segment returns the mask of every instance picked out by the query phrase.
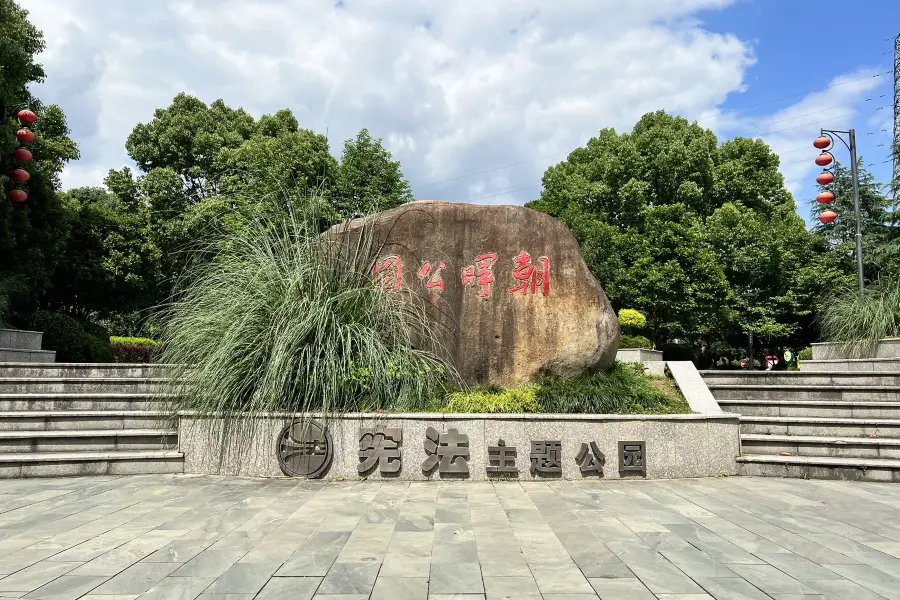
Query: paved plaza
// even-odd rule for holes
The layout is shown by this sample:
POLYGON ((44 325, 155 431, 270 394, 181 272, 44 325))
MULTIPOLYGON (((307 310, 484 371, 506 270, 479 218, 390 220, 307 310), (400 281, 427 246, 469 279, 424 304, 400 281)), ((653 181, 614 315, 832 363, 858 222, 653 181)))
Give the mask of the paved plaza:
POLYGON ((646 481, 523 483, 467 483, 335 482, 158 475, 0 481, 0 598, 76 599, 331 600, 483 599, 608 600, 800 600, 853 600, 900 599, 900 486, 889 484, 749 478, 646 481))

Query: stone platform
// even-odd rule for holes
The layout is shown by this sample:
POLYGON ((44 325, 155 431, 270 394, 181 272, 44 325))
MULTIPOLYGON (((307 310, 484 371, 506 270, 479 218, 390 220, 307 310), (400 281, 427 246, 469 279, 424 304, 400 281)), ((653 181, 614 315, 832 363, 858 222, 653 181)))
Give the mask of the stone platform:
POLYGON ((0 597, 66 600, 493 600, 895 600, 900 599, 900 485, 852 482, 740 478, 667 481, 502 482, 484 483, 333 482, 170 475, 7 480, 0 487, 0 597))

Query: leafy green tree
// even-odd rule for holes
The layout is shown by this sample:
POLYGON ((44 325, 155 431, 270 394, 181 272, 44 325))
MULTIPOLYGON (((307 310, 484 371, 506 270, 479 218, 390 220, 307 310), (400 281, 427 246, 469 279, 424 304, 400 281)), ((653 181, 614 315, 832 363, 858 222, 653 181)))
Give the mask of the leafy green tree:
POLYGON ((341 162, 337 174, 335 189, 333 193, 335 207, 342 216, 352 218, 377 210, 388 210, 414 199, 410 186, 403 176, 399 161, 394 161, 390 152, 384 148, 381 139, 373 139, 367 129, 362 129, 356 138, 345 142, 341 162))

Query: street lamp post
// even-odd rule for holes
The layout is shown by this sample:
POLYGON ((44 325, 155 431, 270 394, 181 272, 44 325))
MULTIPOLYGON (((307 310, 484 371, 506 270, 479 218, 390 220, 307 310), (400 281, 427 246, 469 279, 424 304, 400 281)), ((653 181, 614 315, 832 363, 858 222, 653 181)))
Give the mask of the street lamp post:
MULTIPOLYGON (((850 153, 852 188, 855 218, 855 229, 857 269, 859 289, 861 295, 865 291, 859 194, 859 185, 857 151, 855 129, 843 130, 831 130, 821 129, 820 137, 813 142, 814 147, 822 151, 815 161, 817 165, 821 166, 825 169, 816 179, 819 184, 826 185, 832 183, 834 179, 834 174, 832 170, 834 163, 834 158, 831 152, 836 138, 842 142, 850 153)), ((829 223, 837 219, 837 214, 831 210, 826 210, 820 214, 819 218, 824 223, 829 223)), ((834 194, 828 191, 820 193, 817 197, 817 201, 826 205, 831 203, 834 199, 834 194)))

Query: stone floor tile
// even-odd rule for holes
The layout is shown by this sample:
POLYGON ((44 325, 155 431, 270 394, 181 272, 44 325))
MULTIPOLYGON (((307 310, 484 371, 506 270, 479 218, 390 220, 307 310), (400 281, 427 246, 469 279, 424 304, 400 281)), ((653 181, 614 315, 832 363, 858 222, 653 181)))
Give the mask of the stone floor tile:
POLYGON ((770 565, 732 565, 732 569, 740 576, 767 594, 803 594, 816 595, 816 591, 803 583, 770 565))
POLYGON ((652 592, 637 579, 598 579, 592 578, 588 580, 593 589, 602 600, 610 599, 619 600, 657 600, 652 592))
POLYGON ((657 598, 660 600, 715 600, 713 597, 707 594, 703 593, 704 594, 657 594, 657 598))
POLYGON ((703 589, 717 600, 771 600, 771 596, 767 595, 759 589, 742 578, 712 578, 708 579, 698 579, 697 582, 703 589))
POLYGON ((328 572, 317 593, 326 594, 370 594, 374 586, 377 575, 381 565, 366 563, 335 563, 328 572))
POLYGON ((807 581, 805 583, 823 595, 829 600, 883 600, 884 597, 879 595, 874 592, 867 589, 858 584, 846 579, 831 579, 827 580, 807 581))
POLYGON ((136 563, 108 580, 91 592, 95 594, 106 595, 125 594, 143 594, 165 578, 180 565, 176 563, 136 563))
POLYGON ((842 579, 841 575, 807 559, 796 554, 791 553, 789 554, 759 554, 760 558, 763 558, 767 563, 794 578, 800 581, 832 579, 842 579))
POLYGON ((826 600, 825 596, 819 595, 810 595, 788 594, 772 594, 773 600, 826 600))
POLYGON ((427 600, 429 583, 427 578, 385 577, 379 574, 371 595, 371 600, 427 600))
POLYGON ((430 594, 427 600, 485 600, 485 596, 482 594, 440 594, 434 595, 430 594))
MULTIPOLYGON (((17 591, 30 592, 80 567, 83 563, 71 562, 58 562, 42 561, 0 579, 0 589, 11 591, 17 591)), ((101 582, 107 578, 101 578, 101 582)))
POLYGON ((65 575, 52 581, 24 596, 24 598, 42 600, 76 600, 94 589, 107 578, 100 576, 85 576, 65 575))
POLYGON ((280 567, 280 563, 238 563, 233 565, 224 573, 207 589, 205 593, 228 594, 255 594, 259 592, 276 570, 280 567))
MULTIPOLYGON (((900 573, 896 578, 868 565, 822 565, 827 568, 840 574, 846 579, 855 583, 890 600, 900 600, 900 573)), ((0 586, 4 582, 0 580, 0 586)))
POLYGON ((430 571, 431 560, 428 558, 414 558, 401 555, 393 555, 389 553, 386 557, 379 572, 379 577, 419 577, 428 578, 430 571))
MULTIPOLYGON (((256 595, 255 600, 311 600, 321 585, 323 577, 273 577, 266 584, 260 592, 256 595)), ((368 596, 368 593, 362 595, 368 596)))
POLYGON ((177 577, 169 576, 164 579, 140 596, 140 600, 195 600, 215 579, 211 577, 177 577))
POLYGON ((534 578, 530 576, 509 577, 483 576, 486 600, 542 600, 540 592, 534 578))
POLYGON ((735 573, 725 565, 718 562, 709 555, 698 550, 663 550, 659 552, 688 576, 694 579, 699 578, 714 578, 737 577, 735 573))
POLYGON ((436 564, 432 563, 429 580, 429 593, 433 595, 438 594, 484 594, 484 589, 480 567, 478 563, 436 564))
POLYGON ((593 594, 543 594, 543 600, 597 600, 598 598, 597 594, 591 593, 593 594))
POLYGON ((576 565, 571 561, 567 563, 528 563, 541 594, 558 593, 591 593, 591 585, 576 565))
POLYGON ((521 576, 531 576, 531 571, 523 556, 520 560, 498 561, 481 561, 480 564, 483 576, 495 576, 499 577, 504 576, 514 577, 521 576))
POLYGON ((177 568, 171 575, 178 577, 219 577, 224 573, 246 553, 242 550, 232 550, 216 549, 211 547, 177 568))

